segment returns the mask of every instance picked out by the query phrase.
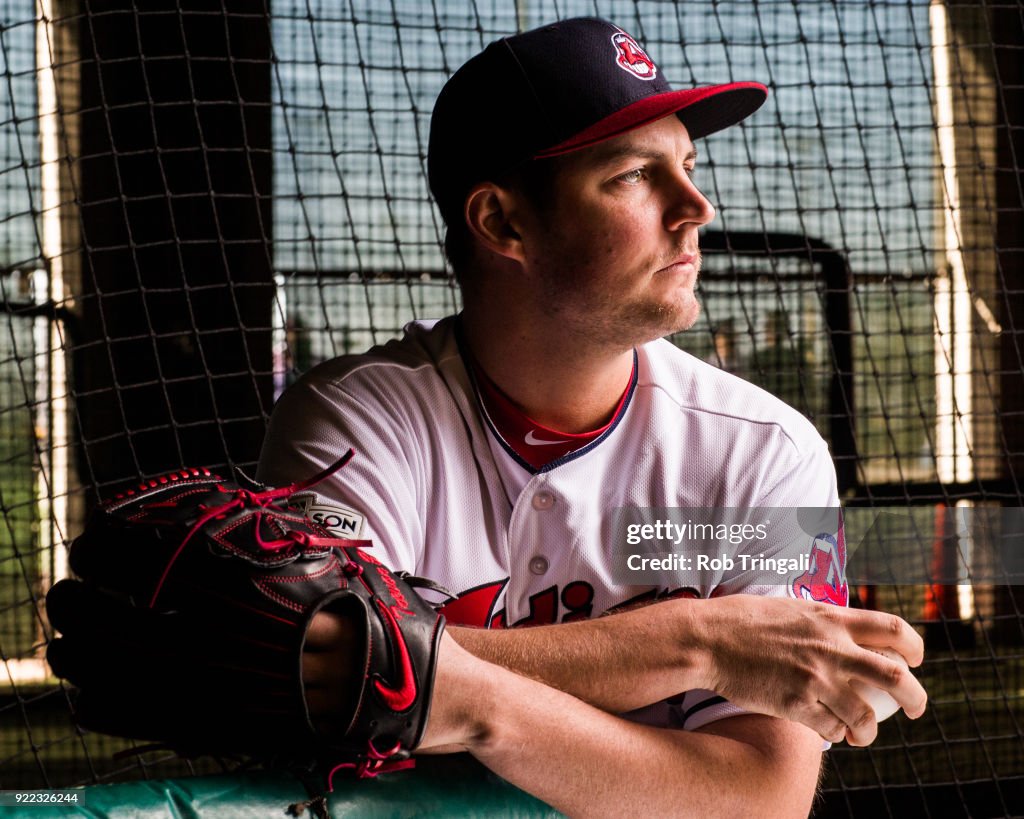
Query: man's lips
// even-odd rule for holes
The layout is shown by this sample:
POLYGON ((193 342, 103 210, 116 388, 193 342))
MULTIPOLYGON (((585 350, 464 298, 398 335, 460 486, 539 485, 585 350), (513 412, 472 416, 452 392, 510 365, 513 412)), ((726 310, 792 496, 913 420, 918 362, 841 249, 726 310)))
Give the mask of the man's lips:
POLYGON ((699 254, 685 254, 678 257, 672 261, 661 270, 666 271, 670 271, 674 268, 678 268, 688 266, 695 267, 699 258, 699 254))

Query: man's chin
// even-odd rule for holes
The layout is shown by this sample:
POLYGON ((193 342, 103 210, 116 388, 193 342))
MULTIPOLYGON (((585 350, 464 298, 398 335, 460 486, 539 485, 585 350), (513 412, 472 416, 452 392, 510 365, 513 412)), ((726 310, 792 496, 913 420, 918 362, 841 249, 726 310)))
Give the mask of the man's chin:
POLYGON ((684 303, 672 305, 671 309, 665 312, 664 330, 659 337, 684 332, 692 328, 699 318, 701 307, 698 301, 692 297, 684 303))
POLYGON ((691 329, 696 323, 700 314, 700 305, 695 302, 693 307, 674 330, 670 331, 673 333, 685 332, 691 329))
POLYGON ((663 304, 651 305, 649 309, 642 311, 643 315, 637 315, 632 327, 633 331, 643 337, 637 340, 640 344, 652 341, 689 330, 695 325, 700 313, 700 305, 695 300, 688 304, 682 305, 678 304, 668 305, 663 304))

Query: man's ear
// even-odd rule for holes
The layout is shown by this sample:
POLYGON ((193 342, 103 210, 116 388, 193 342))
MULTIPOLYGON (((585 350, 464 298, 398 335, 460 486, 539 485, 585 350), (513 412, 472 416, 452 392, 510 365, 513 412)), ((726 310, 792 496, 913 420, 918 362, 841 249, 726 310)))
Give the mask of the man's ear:
POLYGON ((467 196, 465 208, 465 220, 470 231, 481 245, 494 253, 516 261, 524 261, 524 256, 522 239, 517 229, 516 208, 518 202, 515 193, 490 182, 483 182, 474 187, 467 196))

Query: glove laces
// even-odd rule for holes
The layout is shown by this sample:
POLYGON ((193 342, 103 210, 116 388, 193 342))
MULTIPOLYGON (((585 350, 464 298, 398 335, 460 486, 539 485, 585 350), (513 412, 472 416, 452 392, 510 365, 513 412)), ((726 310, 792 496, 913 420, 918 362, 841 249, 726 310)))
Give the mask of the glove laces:
POLYGON ((329 772, 327 780, 329 793, 333 792, 334 788, 333 781, 334 776, 340 769, 354 769, 358 779, 373 778, 380 774, 415 768, 415 760, 410 758, 400 759, 392 759, 402 751, 401 743, 397 743, 391 748, 382 752, 377 750, 372 741, 368 741, 367 758, 356 763, 348 762, 338 764, 329 772))
MULTIPOLYGON (((260 491, 253 491, 240 487, 233 492, 231 500, 206 510, 189 530, 168 561, 155 588, 148 605, 152 609, 172 568, 193 536, 211 520, 245 508, 257 509, 257 518, 265 508, 279 499, 286 498, 299 491, 313 487, 334 474, 348 463, 356 453, 350 448, 343 456, 323 470, 309 478, 280 487, 270 488, 260 491)), ((300 532, 289 532, 287 543, 296 542, 303 546, 343 546, 352 543, 349 539, 316 537, 300 532)), ((268 543, 258 538, 261 549, 273 550, 281 547, 282 541, 268 543)))

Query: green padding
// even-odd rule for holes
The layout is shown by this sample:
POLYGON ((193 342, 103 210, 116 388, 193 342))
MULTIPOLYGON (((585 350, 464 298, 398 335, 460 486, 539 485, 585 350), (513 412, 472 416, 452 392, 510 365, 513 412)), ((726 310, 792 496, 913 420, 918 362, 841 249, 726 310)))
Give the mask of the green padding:
MULTIPOLYGON (((277 772, 254 772, 242 774, 91 786, 80 790, 79 806, 41 807, 0 807, 0 817, 32 819, 74 816, 96 819, 193 819, 197 817, 224 819, 260 817, 285 817, 289 805, 308 800, 307 791, 295 777, 277 772)), ((329 797, 330 816, 366 819, 412 819, 416 817, 456 817, 463 819, 478 817, 561 817, 555 810, 471 763, 422 764, 416 770, 385 775, 372 780, 335 779, 335 791, 329 797)), ((315 819, 307 809, 302 818, 315 819)))

